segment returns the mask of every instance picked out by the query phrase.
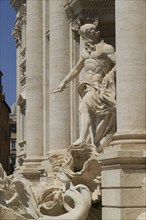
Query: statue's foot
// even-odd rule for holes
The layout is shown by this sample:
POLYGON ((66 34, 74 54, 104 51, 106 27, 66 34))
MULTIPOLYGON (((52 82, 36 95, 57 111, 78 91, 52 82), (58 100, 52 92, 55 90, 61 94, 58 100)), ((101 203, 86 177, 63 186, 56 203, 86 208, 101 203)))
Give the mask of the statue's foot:
POLYGON ((81 138, 78 139, 72 144, 76 146, 81 144, 82 143, 86 141, 81 138))

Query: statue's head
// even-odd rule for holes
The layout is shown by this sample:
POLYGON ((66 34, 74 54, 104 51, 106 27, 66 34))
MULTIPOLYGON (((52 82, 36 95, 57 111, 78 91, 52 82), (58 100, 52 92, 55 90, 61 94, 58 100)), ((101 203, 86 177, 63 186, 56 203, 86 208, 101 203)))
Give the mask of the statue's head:
POLYGON ((88 23, 86 24, 81 26, 80 30, 80 34, 84 40, 86 39, 90 39, 94 40, 99 37, 100 32, 96 30, 96 25, 88 23))

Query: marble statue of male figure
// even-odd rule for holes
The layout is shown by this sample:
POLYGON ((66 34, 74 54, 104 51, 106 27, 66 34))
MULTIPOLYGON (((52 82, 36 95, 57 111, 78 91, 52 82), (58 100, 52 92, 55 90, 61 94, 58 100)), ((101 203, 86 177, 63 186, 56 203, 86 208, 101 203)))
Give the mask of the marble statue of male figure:
POLYGON ((99 38, 99 31, 96 31, 96 26, 93 24, 86 24, 80 27, 80 34, 85 42, 85 46, 81 53, 81 57, 75 66, 62 81, 54 92, 59 92, 63 91, 67 84, 77 76, 81 72, 82 68, 85 68, 85 75, 84 79, 79 82, 78 88, 78 92, 81 97, 80 108, 81 127, 80 134, 79 138, 74 142, 74 145, 78 145, 83 142, 94 144, 98 147, 106 145, 115 131, 115 74, 115 53, 114 49, 111 45, 107 44, 99 38))

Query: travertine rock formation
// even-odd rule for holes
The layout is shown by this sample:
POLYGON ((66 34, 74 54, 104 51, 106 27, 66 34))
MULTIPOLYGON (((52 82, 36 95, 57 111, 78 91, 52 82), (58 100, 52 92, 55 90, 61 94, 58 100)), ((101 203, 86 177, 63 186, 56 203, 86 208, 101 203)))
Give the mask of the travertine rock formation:
POLYGON ((71 145, 64 154, 54 153, 48 157, 51 164, 43 171, 46 173, 46 177, 45 181, 40 183, 35 189, 32 187, 30 182, 24 178, 11 176, 12 177, 7 177, 1 166, 1 202, 4 206, 9 208, 15 211, 21 215, 29 219, 43 219, 47 220, 52 219, 56 220, 59 219, 66 220, 70 219, 73 220, 77 220, 96 219, 100 214, 101 189, 100 164, 97 159, 97 152, 95 146, 86 144, 82 144, 79 146, 71 145), (92 206, 92 214, 89 213, 92 206))
POLYGON ((0 204, 0 220, 25 220, 27 219, 13 210, 4 206, 0 204))

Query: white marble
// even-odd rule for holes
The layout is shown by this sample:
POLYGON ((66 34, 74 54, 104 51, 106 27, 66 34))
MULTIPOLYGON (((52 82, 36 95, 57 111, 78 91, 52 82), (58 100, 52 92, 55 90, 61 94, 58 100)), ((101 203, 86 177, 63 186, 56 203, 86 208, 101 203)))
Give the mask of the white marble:
POLYGON ((117 62, 117 131, 123 133, 129 133, 145 132, 146 127, 145 114, 146 98, 145 100, 146 82, 146 73, 145 75, 146 68, 146 64, 145 60, 146 56, 145 44, 146 34, 145 18, 146 14, 145 10, 146 4, 146 0, 137 0, 129 1, 117 0, 116 3, 116 48, 117 54, 116 58, 117 62))
MULTIPOLYGON (((100 164, 97 159, 97 152, 95 146, 89 145, 83 145, 77 148, 73 145, 68 148, 68 150, 63 152, 63 151, 50 154, 49 160, 52 164, 51 168, 47 164, 45 168, 46 170, 46 179, 39 184, 38 184, 36 188, 32 187, 32 183, 23 177, 13 176, 8 177, 0 164, 0 203, 6 207, 10 208, 12 212, 12 210, 17 211, 20 215, 24 216, 28 219, 34 219, 45 220, 50 219, 54 220, 61 219, 81 220, 86 220, 89 214, 92 203, 100 202, 101 198, 101 191, 100 164)), ((92 210, 91 213, 92 216, 92 210)))
POLYGON ((84 41, 84 48, 81 53, 81 57, 75 66, 68 74, 58 86, 54 93, 60 92, 64 90, 67 84, 80 74, 81 71, 84 67, 85 71, 84 79, 80 80, 78 87, 78 92, 81 97, 80 108, 80 122, 81 126, 79 139, 74 142, 74 145, 78 145, 83 142, 95 144, 96 146, 100 148, 106 145, 110 142, 115 131, 115 114, 116 110, 115 97, 115 65, 112 69, 112 64, 115 64, 115 55, 114 48, 110 45, 106 44, 103 40, 100 40, 99 35, 99 31, 96 31, 96 26, 93 24, 86 24, 80 27, 80 34, 84 41))
POLYGON ((99 156, 102 162, 102 179, 103 183, 102 198, 103 209, 102 211, 103 219, 123 220, 132 219, 136 219, 143 211, 146 206, 145 193, 142 189, 142 180, 145 175, 146 147, 146 130, 145 111, 146 101, 145 97, 146 85, 145 71, 146 64, 145 59, 146 55, 145 46, 146 33, 145 28, 145 13, 146 1, 144 0, 140 1, 136 0, 131 1, 117 0, 115 8, 116 12, 116 77, 117 95, 116 99, 117 105, 117 131, 111 144, 104 149, 104 154, 99 156))
POLYGON ((42 76, 43 70, 43 52, 42 19, 42 11, 40 10, 42 6, 42 1, 27 1, 27 16, 26 43, 27 47, 26 56, 27 67, 26 90, 27 101, 26 116, 26 138, 27 142, 26 153, 26 159, 40 159, 43 155, 43 80, 42 76))
POLYGON ((68 147, 70 143, 70 100, 69 87, 63 95, 57 94, 52 94, 58 84, 65 76, 69 70, 69 24, 66 18, 65 13, 63 9, 66 0, 57 1, 59 0, 54 0, 50 2, 50 49, 49 54, 50 52, 49 67, 49 86, 50 98, 49 103, 50 101, 49 120, 49 132, 50 130, 49 139, 49 150, 54 150, 63 149, 68 147))

